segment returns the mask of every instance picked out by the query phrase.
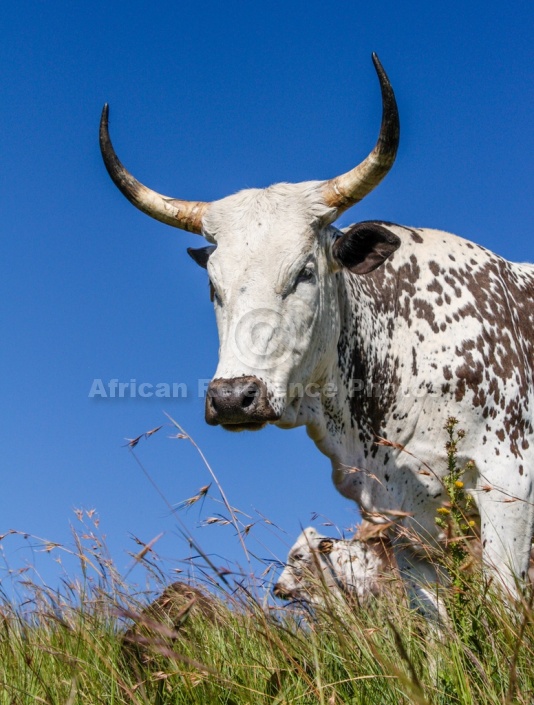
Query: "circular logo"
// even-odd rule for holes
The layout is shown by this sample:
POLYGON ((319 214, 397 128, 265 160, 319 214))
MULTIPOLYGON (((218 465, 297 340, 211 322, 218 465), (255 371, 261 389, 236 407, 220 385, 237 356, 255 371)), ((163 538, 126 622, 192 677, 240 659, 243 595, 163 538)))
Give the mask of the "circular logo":
POLYGON ((234 328, 233 343, 235 354, 242 363, 249 367, 266 370, 274 368, 286 361, 293 351, 296 337, 295 326, 288 320, 283 318, 280 313, 266 308, 259 308, 248 312, 242 316, 234 328))

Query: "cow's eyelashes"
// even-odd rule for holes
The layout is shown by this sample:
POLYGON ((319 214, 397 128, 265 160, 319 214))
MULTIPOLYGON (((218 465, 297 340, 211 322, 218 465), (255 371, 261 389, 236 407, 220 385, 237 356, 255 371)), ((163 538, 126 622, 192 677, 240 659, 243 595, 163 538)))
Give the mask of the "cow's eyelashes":
POLYGON ((311 264, 307 264, 299 273, 295 281, 295 286, 297 286, 301 283, 313 283, 315 280, 315 272, 313 267, 311 264))
POLYGON ((215 301, 220 307, 222 304, 222 300, 210 278, 209 282, 210 292, 210 301, 214 302, 215 301))

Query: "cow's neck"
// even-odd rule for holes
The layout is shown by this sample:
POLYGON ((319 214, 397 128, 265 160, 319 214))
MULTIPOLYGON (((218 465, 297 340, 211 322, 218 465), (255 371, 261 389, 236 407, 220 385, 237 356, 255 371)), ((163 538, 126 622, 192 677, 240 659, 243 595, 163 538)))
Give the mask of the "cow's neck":
POLYGON ((324 387, 326 392, 314 406, 314 413, 309 415, 307 423, 308 432, 320 449, 336 464, 355 464, 367 461, 377 453, 376 438, 387 435, 387 422, 398 392, 398 357, 392 353, 392 332, 390 328, 394 318, 391 314, 391 300, 387 300, 389 293, 382 288, 383 277, 378 270, 364 277, 340 272, 337 292, 340 317, 340 334, 336 354, 328 371, 324 387), (335 388, 337 392, 333 395, 330 390, 335 388))

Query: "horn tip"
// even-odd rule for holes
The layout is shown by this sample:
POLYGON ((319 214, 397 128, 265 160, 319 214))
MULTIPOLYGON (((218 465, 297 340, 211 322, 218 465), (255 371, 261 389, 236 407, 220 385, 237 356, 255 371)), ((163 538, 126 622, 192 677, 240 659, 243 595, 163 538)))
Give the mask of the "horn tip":
POLYGON ((377 72, 384 71, 383 67, 379 58, 376 52, 372 52, 372 60, 374 65, 377 72))
POLYGON ((106 101, 102 109, 101 116, 101 123, 107 123, 109 115, 109 105, 106 101))

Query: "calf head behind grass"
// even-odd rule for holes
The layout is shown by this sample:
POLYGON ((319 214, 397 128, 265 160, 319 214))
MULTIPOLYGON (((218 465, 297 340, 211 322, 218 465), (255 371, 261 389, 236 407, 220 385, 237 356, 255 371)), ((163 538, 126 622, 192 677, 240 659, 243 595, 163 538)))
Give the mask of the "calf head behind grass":
POLYGON ((273 594, 281 599, 302 600, 314 603, 322 603, 325 590, 335 597, 347 596, 361 604, 365 603, 370 597, 379 593, 383 584, 380 579, 385 575, 392 576, 391 558, 384 549, 381 539, 367 541, 338 539, 323 536, 312 527, 308 527, 302 532, 289 552, 286 566, 274 587, 273 594))

